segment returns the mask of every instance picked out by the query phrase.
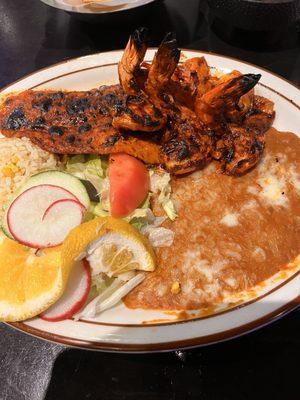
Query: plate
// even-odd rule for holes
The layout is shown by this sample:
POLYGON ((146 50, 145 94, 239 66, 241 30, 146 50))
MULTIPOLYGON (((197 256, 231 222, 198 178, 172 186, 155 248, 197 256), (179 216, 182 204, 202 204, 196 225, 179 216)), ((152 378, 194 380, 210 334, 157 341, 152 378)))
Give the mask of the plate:
MULTIPOLYGON (((98 350, 132 352, 165 351, 206 345, 235 337, 263 326, 280 317, 298 306, 300 299, 300 261, 296 267, 290 269, 285 274, 279 273, 254 290, 242 293, 235 305, 223 304, 214 315, 203 316, 188 320, 180 320, 176 314, 172 315, 157 311, 131 310, 121 304, 101 314, 98 319, 81 321, 69 320, 53 323, 36 318, 24 322, 9 324, 13 327, 38 337, 66 345, 98 350)), ((123 51, 113 51, 72 59, 41 70, 22 79, 4 88, 1 93, 30 89, 48 89, 87 90, 105 84, 115 83, 117 79, 117 64, 121 57, 123 51)), ((278 130, 298 132, 300 93, 296 87, 287 81, 259 67, 230 58, 203 52, 183 50, 186 57, 205 56, 210 66, 228 72, 234 68, 244 73, 262 73, 262 79, 257 88, 257 93, 266 96, 275 102, 277 113, 274 125, 278 130)), ((151 61, 156 49, 149 49, 144 60, 151 61)))
POLYGON ((81 0, 40 0, 44 3, 53 7, 67 11, 82 14, 104 14, 128 10, 135 8, 140 7, 155 1, 156 0, 103 0, 100 2, 81 4, 81 0))

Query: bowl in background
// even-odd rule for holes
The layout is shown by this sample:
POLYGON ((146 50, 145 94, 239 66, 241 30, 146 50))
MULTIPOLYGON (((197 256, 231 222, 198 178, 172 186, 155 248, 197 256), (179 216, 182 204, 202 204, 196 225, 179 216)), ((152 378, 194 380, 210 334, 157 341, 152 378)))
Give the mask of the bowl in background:
POLYGON ((135 8, 140 7, 155 1, 156 0, 101 0, 103 1, 92 0, 89 2, 84 2, 80 0, 40 0, 44 3, 48 5, 68 12, 80 14, 105 14, 128 10, 135 8))

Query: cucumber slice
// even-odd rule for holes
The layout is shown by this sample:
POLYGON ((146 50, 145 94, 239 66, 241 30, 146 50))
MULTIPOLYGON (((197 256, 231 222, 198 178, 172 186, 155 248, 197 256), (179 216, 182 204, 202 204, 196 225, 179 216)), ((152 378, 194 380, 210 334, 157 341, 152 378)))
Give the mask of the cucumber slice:
POLYGON ((26 184, 22 188, 21 192, 30 188, 36 186, 43 184, 59 186, 71 192, 87 210, 90 205, 90 201, 88 193, 85 187, 81 181, 76 177, 65 172, 59 171, 50 170, 50 171, 41 172, 30 177, 26 184))
MULTIPOLYGON (((2 227, 1 225, 1 230, 5 236, 9 238, 10 239, 15 240, 12 236, 8 230, 7 222, 5 225, 6 226, 3 226, 4 225, 4 221, 3 219, 3 223, 2 227)), ((6 221, 6 217, 5 220, 6 221)))
POLYGON ((90 205, 90 199, 87 191, 83 183, 79 179, 68 173, 62 171, 50 170, 42 172, 38 173, 30 177, 26 183, 14 194, 14 196, 7 205, 6 210, 2 222, 2 229, 5 235, 14 240, 13 236, 11 234, 7 222, 7 211, 10 205, 14 200, 18 196, 26 190, 32 187, 45 184, 46 185, 52 185, 61 187, 66 190, 72 193, 87 210, 90 205))

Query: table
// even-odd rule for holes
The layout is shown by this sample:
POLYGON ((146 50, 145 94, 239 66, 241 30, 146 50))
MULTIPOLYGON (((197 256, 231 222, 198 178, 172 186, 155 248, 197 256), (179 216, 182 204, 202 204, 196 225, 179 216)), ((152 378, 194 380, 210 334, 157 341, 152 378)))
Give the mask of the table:
MULTIPOLYGON (((211 400, 276 399, 295 400, 300 398, 299 380, 300 340, 300 314, 299 309, 269 326, 241 338, 208 347, 182 352, 138 355, 99 353, 67 348, 24 335, 2 324, 0 328, 0 400, 67 400, 71 399, 120 400, 171 400, 192 399, 211 400)), ((1 87, 35 70, 65 59, 101 51, 123 48, 131 31, 138 26, 149 26, 152 33, 152 45, 157 45, 165 31, 175 30, 181 47, 205 50, 232 56, 267 68, 300 85, 300 27, 296 25, 272 34, 250 33, 235 29, 212 16, 203 0, 174 0, 158 1, 142 9, 133 11, 124 18, 118 15, 104 17, 93 23, 81 20, 62 11, 51 8, 36 0, 0 0, 0 83, 1 87)))

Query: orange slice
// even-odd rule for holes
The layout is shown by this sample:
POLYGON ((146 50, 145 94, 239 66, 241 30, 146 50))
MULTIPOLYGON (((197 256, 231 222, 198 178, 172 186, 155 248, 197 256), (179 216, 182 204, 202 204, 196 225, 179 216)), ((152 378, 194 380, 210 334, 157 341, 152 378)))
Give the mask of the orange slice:
POLYGON ((0 321, 20 321, 37 315, 46 309, 56 301, 62 294, 64 290, 72 264, 67 265, 62 263, 61 251, 60 247, 57 247, 43 250, 39 256, 34 254, 34 251, 7 238, 1 232, 0 240, 0 321))

